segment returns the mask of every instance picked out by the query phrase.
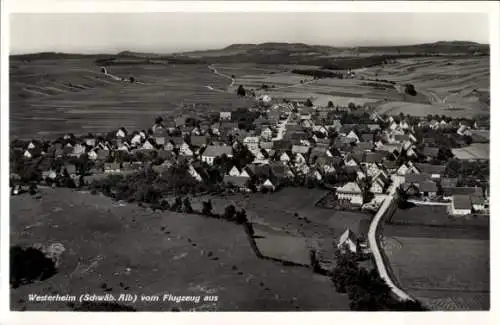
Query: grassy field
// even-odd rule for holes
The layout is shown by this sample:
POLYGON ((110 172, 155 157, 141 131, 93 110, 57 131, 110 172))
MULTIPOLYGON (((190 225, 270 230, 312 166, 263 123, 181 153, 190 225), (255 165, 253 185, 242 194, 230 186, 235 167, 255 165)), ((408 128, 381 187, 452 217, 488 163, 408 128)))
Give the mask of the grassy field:
POLYGON ((439 226, 474 226, 489 228, 489 216, 450 216, 447 212, 446 206, 432 206, 418 205, 408 209, 398 209, 392 217, 390 221, 392 224, 407 225, 439 226))
POLYGON ((466 147, 452 149, 453 155, 459 159, 468 160, 475 160, 477 159, 486 160, 490 158, 490 147, 489 143, 474 143, 466 147))
POLYGON ((93 61, 88 59, 59 60, 12 61, 10 68, 10 121, 11 135, 18 137, 48 136, 69 132, 77 134, 91 132, 105 132, 116 129, 122 126, 131 129, 149 128, 157 115, 182 115, 181 103, 193 108, 193 104, 203 106, 203 110, 217 111, 249 106, 249 101, 238 97, 235 93, 224 92, 231 80, 212 73, 206 65, 145 65, 113 66, 107 69, 109 74, 125 78, 132 76, 136 79, 137 83, 116 80, 103 74, 93 61))
POLYGON ((396 279, 409 294, 431 304, 434 300, 441 301, 447 298, 453 300, 461 299, 462 303, 461 309, 489 309, 489 275, 489 240, 426 238, 404 237, 385 237, 383 241, 384 250, 396 279))
MULTIPOLYGON (((218 303, 182 304, 181 309, 212 310, 270 310, 348 310, 348 298, 337 293, 328 278, 314 274, 306 268, 285 266, 277 262, 258 259, 251 249, 248 239, 241 226, 195 215, 188 215, 170 212, 152 212, 134 205, 123 205, 104 197, 63 189, 44 189, 40 200, 27 195, 11 197, 11 244, 30 245, 37 243, 61 242, 67 250, 62 255, 59 273, 47 280, 11 290, 11 305, 16 311, 24 307, 28 310, 67 310, 68 306, 60 304, 27 303, 27 294, 32 293, 72 294, 89 293, 103 294, 102 284, 112 289, 111 294, 128 293, 144 294, 203 295, 219 296, 218 303)), ((176 303, 154 303, 138 302, 133 306, 140 310, 170 310, 176 303)))
MULTIPOLYGON (((489 57, 456 58, 426 58, 400 59, 396 63, 359 70, 358 74, 368 78, 375 78, 388 80, 403 84, 412 83, 418 91, 424 94, 432 101, 433 107, 406 107, 401 109, 402 113, 414 112, 417 116, 421 110, 432 111, 435 105, 443 112, 438 114, 467 116, 471 114, 484 113, 489 114, 489 104, 484 102, 481 92, 489 94, 490 81, 489 62, 489 57), (445 109, 450 106, 459 109, 453 113, 445 109)), ((390 111, 399 115, 400 110, 396 112, 390 111)))

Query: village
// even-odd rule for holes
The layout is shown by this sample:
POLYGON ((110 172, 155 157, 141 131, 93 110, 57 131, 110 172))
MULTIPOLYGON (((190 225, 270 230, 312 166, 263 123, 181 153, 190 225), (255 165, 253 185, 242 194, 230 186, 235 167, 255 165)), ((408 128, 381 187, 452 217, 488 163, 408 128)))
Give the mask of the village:
POLYGON ((269 102, 256 108, 240 110, 236 112, 222 111, 206 120, 198 120, 195 114, 174 117, 158 117, 150 129, 133 131, 120 128, 107 134, 90 134, 78 137, 67 134, 53 141, 26 141, 14 140, 11 147, 11 190, 13 195, 36 185, 72 187, 81 187, 113 175, 129 175, 148 167, 160 173, 179 163, 185 164, 192 178, 200 183, 248 193, 259 191, 273 192, 287 186, 323 187, 332 190, 339 205, 352 209, 368 208, 376 211, 392 183, 397 183, 398 193, 413 202, 425 204, 447 204, 449 215, 487 214, 489 209, 488 172, 482 175, 460 174, 460 168, 470 168, 482 164, 488 169, 488 160, 456 156, 448 145, 450 140, 464 147, 470 144, 489 145, 484 133, 490 128, 481 121, 431 116, 420 118, 409 116, 382 116, 366 107, 356 107, 352 103, 347 107, 336 107, 330 102, 327 107, 313 107, 311 101, 273 103, 269 102))

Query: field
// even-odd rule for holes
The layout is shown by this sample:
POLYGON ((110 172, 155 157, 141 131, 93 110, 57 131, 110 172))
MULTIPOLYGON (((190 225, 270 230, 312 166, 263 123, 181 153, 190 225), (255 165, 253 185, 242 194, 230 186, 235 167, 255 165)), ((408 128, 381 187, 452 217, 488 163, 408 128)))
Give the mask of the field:
POLYGON ((108 68, 109 75, 105 75, 91 58, 71 58, 28 60, 13 59, 10 63, 10 119, 11 135, 17 137, 48 137, 67 132, 78 134, 92 132, 106 132, 122 126, 131 129, 148 128, 157 115, 178 115, 190 108, 198 113, 248 107, 252 101, 239 98, 235 90, 239 85, 255 90, 257 95, 268 94, 274 99, 304 100, 309 97, 319 105, 326 105, 330 100, 336 105, 346 105, 351 102, 360 105, 368 104, 381 113, 397 115, 401 113, 415 115, 442 114, 455 117, 470 117, 476 114, 489 114, 489 63, 487 57, 472 57, 468 59, 450 58, 430 58, 400 59, 395 63, 357 70, 355 79, 326 79, 314 80, 309 76, 294 74, 290 71, 301 66, 273 64, 231 63, 214 65, 218 73, 212 72, 207 64, 150 64, 114 65, 108 68), (413 83, 417 90, 417 97, 404 94, 404 83, 413 83), (119 79, 133 77, 138 82, 132 83, 119 79), (258 89, 264 84, 271 88, 267 90, 258 89), (233 74, 236 81, 230 82, 233 74))
POLYGON ((440 304, 441 309, 447 308, 452 309, 460 308, 464 310, 474 309, 485 310, 489 309, 489 276, 489 240, 481 240, 467 239, 400 237, 385 237, 383 241, 384 250, 396 279, 408 293, 430 305, 440 304), (443 302, 447 302, 448 306, 443 306, 443 302), (461 302, 457 307, 457 301, 461 302))
MULTIPOLYGON (((128 293, 146 294, 201 295, 219 296, 218 303, 183 303, 180 307, 184 310, 238 310, 242 311, 301 310, 348 310, 347 297, 336 293, 329 278, 313 274, 308 268, 285 266, 278 262, 258 259, 251 249, 248 239, 241 226, 217 220, 171 212, 154 212, 132 205, 120 204, 104 197, 63 189, 43 189, 41 200, 27 195, 12 197, 10 202, 11 218, 11 244, 30 245, 37 243, 62 243, 66 249, 62 256, 59 272, 48 280, 23 286, 11 290, 11 307, 16 310, 69 310, 65 304, 47 304, 27 302, 27 293, 78 294, 85 292, 103 294, 103 284, 112 289, 111 294, 128 293)), ((139 310, 159 311, 171 309, 176 303, 148 303, 139 301, 133 306, 139 310)))
POLYGON ((418 205, 411 208, 402 210, 401 208, 397 210, 390 220, 392 224, 407 225, 439 226, 455 226, 459 227, 462 226, 471 227, 475 226, 480 227, 485 227, 487 230, 489 226, 489 216, 449 216, 446 210, 446 206, 430 206, 418 205))
POLYGON ((248 106, 248 101, 240 98, 234 93, 228 93, 224 91, 230 83, 230 79, 215 74, 208 69, 207 65, 188 64, 168 65, 129 65, 108 67, 109 76, 104 75, 91 59, 58 59, 60 60, 11 61, 10 74, 10 119, 11 135, 18 137, 48 136, 69 132, 76 134, 92 132, 106 132, 122 127, 133 129, 149 128, 157 115, 182 114, 181 103, 190 108, 195 104, 206 110, 218 111, 248 106), (133 83, 114 79, 113 76, 124 78, 134 77, 137 82, 133 83))
POLYGON ((459 159, 466 160, 488 160, 490 157, 490 148, 489 143, 474 143, 466 147, 452 149, 452 154, 459 159))

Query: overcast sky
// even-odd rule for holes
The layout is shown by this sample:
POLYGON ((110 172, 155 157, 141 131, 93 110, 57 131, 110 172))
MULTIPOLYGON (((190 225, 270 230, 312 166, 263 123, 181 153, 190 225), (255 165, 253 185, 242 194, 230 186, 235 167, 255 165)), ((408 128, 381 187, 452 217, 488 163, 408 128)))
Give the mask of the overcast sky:
POLYGON ((11 14, 10 35, 11 53, 25 53, 45 51, 80 53, 113 53, 123 50, 166 53, 190 50, 219 48, 235 43, 290 42, 300 42, 317 45, 345 46, 410 44, 440 41, 462 40, 488 43, 488 18, 486 14, 466 13, 229 13, 105 13, 11 14))

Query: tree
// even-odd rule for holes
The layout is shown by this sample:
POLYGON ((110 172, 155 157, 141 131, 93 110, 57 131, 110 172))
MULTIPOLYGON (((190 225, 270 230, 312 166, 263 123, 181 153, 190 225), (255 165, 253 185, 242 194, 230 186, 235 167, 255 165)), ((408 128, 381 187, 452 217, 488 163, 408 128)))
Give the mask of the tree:
POLYGON ((355 110, 356 109, 356 105, 352 102, 349 102, 348 104, 348 108, 352 110, 355 110))
POLYGON ((185 197, 183 201, 184 207, 184 212, 189 213, 193 213, 193 207, 192 209, 191 203, 189 197, 185 197))
POLYGON ((131 76, 129 78, 130 83, 135 83, 136 80, 135 77, 131 76))
POLYGON ((412 96, 416 96, 417 94, 416 90, 415 89, 414 85, 410 84, 406 84, 405 87, 405 93, 410 95, 412 96))
POLYGON ((236 209, 233 204, 226 206, 224 214, 224 216, 226 220, 232 220, 235 218, 236 210, 236 209))
POLYGON ((211 200, 207 200, 202 202, 203 207, 202 208, 202 214, 204 215, 211 216, 212 214, 212 204, 211 200))
POLYGON ((237 90, 237 95, 241 97, 245 97, 246 96, 246 92, 245 88, 241 85, 240 84, 237 90))
POLYGON ((155 120, 155 124, 161 125, 163 122, 164 121, 162 117, 160 116, 158 116, 155 120))
POLYGON ((329 101, 328 104, 327 108, 328 107, 329 108, 333 108, 334 106, 333 102, 331 101, 329 101))
POLYGON ((182 212, 183 203, 182 198, 178 196, 179 197, 176 197, 174 202, 171 207, 171 211, 182 212))
POLYGON ((244 224, 248 222, 247 216, 246 215, 246 211, 243 209, 242 209, 236 212, 236 222, 239 224, 244 224))
POLYGON ((313 105, 313 104, 310 98, 308 98, 305 103, 305 106, 308 107, 312 107, 313 105))

